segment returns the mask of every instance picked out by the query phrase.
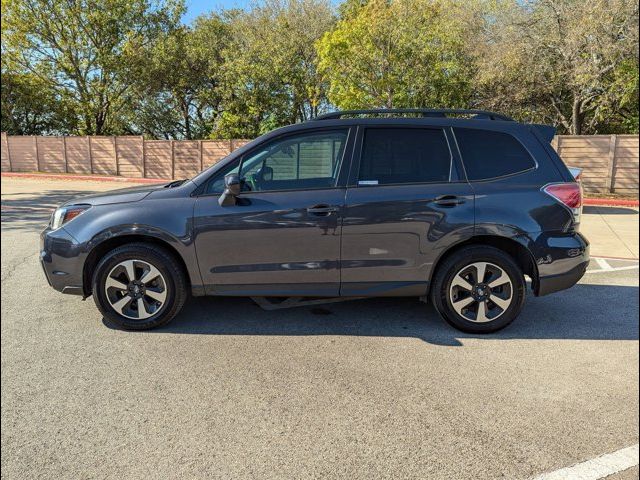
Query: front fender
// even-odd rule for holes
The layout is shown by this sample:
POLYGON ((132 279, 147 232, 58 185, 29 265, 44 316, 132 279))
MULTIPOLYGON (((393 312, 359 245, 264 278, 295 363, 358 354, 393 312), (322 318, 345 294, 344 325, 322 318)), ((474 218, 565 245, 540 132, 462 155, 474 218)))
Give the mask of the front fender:
POLYGON ((91 255, 101 251, 101 246, 108 242, 117 245, 117 239, 127 237, 135 241, 137 236, 141 241, 152 239, 166 246, 177 254, 185 266, 193 288, 201 287, 202 281, 198 267, 193 238, 193 213, 194 199, 190 197, 180 198, 149 198, 138 202, 125 204, 94 206, 68 224, 64 227, 81 244, 88 261, 92 260, 91 255))
POLYGON ((119 225, 114 227, 110 227, 94 235, 90 240, 86 242, 86 247, 88 251, 92 251, 102 243, 118 237, 129 236, 151 237, 157 239, 170 245, 175 249, 179 251, 184 247, 188 247, 190 245, 183 240, 159 228, 150 225, 138 224, 130 224, 128 225, 119 225))
POLYGON ((152 239, 177 255, 184 264, 186 268, 190 283, 194 292, 198 292, 202 285, 202 279, 197 264, 194 247, 191 241, 185 238, 179 238, 166 231, 150 225, 131 224, 129 225, 120 225, 108 228, 100 232, 90 239, 85 246, 88 260, 97 255, 96 252, 101 252, 104 245, 115 241, 118 245, 118 239, 126 238, 131 241, 139 241, 143 242, 152 239))

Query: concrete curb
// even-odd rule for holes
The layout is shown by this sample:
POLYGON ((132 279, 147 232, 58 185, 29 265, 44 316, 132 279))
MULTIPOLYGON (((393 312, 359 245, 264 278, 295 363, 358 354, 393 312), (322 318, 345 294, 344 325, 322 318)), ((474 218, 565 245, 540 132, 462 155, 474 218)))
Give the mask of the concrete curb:
POLYGON ((63 180, 84 180, 89 181, 112 182, 128 183, 151 184, 166 183, 172 181, 168 179, 132 178, 126 177, 104 176, 98 175, 78 175, 56 174, 47 174, 23 172, 1 172, 2 177, 24 178, 33 179, 63 180))
POLYGON ((616 206, 639 207, 639 200, 621 199, 595 198, 586 198, 583 202, 584 205, 589 206, 616 206))

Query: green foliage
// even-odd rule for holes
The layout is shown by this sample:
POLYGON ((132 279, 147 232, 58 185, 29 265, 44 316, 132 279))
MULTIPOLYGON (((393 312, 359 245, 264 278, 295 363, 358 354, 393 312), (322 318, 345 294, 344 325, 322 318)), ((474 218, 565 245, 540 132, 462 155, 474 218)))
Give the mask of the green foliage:
POLYGON ((469 25, 460 21, 457 3, 426 0, 371 0, 365 4, 352 3, 343 9, 344 18, 318 42, 319 67, 329 85, 329 101, 341 108, 386 107, 460 107, 469 104, 471 93, 472 66, 466 53, 464 38, 469 25))
POLYGON ((156 42, 137 52, 132 85, 133 101, 135 114, 129 123, 135 130, 150 137, 173 137, 190 139, 206 137, 213 129, 221 107, 223 72, 223 50, 228 42, 229 30, 228 20, 217 14, 198 18, 191 27, 182 26, 160 36, 156 42))
POLYGON ((315 115, 326 104, 325 87, 317 72, 315 42, 333 25, 334 19, 330 4, 325 0, 271 0, 247 12, 236 12, 230 22, 230 41, 224 51, 224 112, 212 133, 214 137, 228 138, 232 137, 251 138, 274 127, 305 120, 315 115))
POLYGON ((183 0, 2 0, 2 129, 14 133, 116 134, 129 133, 155 138, 250 138, 283 125, 303 121, 333 108, 413 107, 481 107, 501 111, 522 120, 554 124, 564 133, 615 133, 638 132, 638 4, 629 0, 345 0, 334 9, 328 0, 265 0, 246 10, 219 10, 182 25, 183 0))
POLYGON ((61 98, 57 98, 55 94, 43 80, 32 74, 26 73, 7 73, 2 74, 1 91, 1 118, 2 130, 13 135, 31 135, 43 133, 52 133, 56 134, 67 133, 70 127, 69 120, 73 118, 72 104, 61 98))
POLYGON ((627 59, 615 68, 607 78, 602 105, 593 115, 597 124, 599 133, 615 133, 619 132, 634 133, 639 133, 639 70, 637 60, 627 59))
MULTIPOLYGON (((75 119, 70 119, 70 125, 77 125, 77 133, 90 134, 119 133, 125 129, 121 122, 122 111, 128 106, 131 75, 130 60, 137 51, 151 45, 163 33, 175 28, 183 11, 183 4, 178 0, 161 1, 153 5, 145 0, 13 0, 3 6, 3 54, 8 56, 7 66, 14 66, 40 79, 57 97, 74 103, 75 119)), ((12 73, 3 67, 3 73, 12 73)))
POLYGON ((638 3, 630 0, 594 0, 587 2, 572 0, 538 0, 526 2, 504 2, 497 11, 499 22, 488 16, 484 35, 478 39, 475 60, 478 66, 477 83, 482 105, 512 113, 516 118, 557 124, 562 132, 576 134, 605 132, 618 125, 621 131, 627 131, 637 117, 638 21, 638 3))

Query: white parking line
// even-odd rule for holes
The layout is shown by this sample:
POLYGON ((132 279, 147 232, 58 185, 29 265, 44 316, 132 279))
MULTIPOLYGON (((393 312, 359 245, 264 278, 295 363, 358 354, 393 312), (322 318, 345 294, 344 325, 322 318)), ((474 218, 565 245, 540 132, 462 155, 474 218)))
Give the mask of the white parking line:
POLYGON ((626 470, 639 464, 639 444, 631 446, 572 466, 537 476, 532 480, 598 480, 621 471, 626 470))
POLYGON ((601 269, 606 270, 611 270, 613 269, 609 264, 604 258, 596 257, 595 259, 601 269))
MULTIPOLYGON (((591 257, 597 263, 600 268, 587 270, 585 273, 598 273, 620 271, 628 270, 632 270, 640 268, 640 264, 636 263, 635 265, 628 265, 617 267, 612 267, 608 262, 607 258, 601 257, 591 257)), ((621 259, 615 259, 611 258, 614 260, 623 260, 621 259)), ((628 260, 633 261, 632 258, 628 260)))
POLYGON ((632 270, 640 268, 640 265, 632 265, 634 266, 615 267, 611 267, 607 269, 598 269, 588 270, 584 273, 599 273, 608 272, 608 273, 617 271, 632 270))

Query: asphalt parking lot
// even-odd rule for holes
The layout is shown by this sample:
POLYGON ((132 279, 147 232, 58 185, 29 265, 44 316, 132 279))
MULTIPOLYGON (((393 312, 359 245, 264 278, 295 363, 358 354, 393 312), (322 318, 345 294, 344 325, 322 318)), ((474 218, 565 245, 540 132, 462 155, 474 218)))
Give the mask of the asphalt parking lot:
MULTIPOLYGON (((266 311, 248 298, 193 298, 172 324, 157 331, 136 333, 114 330, 104 323, 92 300, 59 294, 48 287, 38 262, 38 235, 54 206, 79 193, 122 187, 114 183, 2 179, 2 388, 2 478, 385 478, 526 479, 638 444, 638 260, 594 259, 588 273, 574 289, 542 298, 529 297, 521 317, 506 330, 489 336, 464 335, 439 320, 433 308, 412 299, 371 299, 266 311)), ((593 207, 585 209, 583 230, 593 243, 592 254, 608 257, 637 258, 638 209, 593 207)), ((610 478, 638 478, 637 466, 610 478)))

